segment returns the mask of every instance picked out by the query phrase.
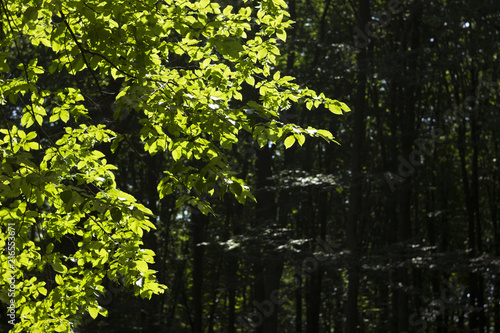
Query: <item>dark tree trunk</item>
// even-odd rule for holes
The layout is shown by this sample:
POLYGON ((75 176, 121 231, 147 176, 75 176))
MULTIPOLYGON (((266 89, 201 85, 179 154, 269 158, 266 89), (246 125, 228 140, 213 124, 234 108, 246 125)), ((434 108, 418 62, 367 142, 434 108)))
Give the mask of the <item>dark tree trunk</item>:
POLYGON ((306 302, 307 306, 306 310, 307 324, 307 333, 316 333, 320 331, 320 327, 319 323, 321 302, 321 284, 322 280, 323 272, 322 270, 317 270, 312 272, 310 277, 307 280, 306 289, 307 287, 306 302))
POLYGON ((204 230, 208 221, 208 217, 204 215, 196 209, 192 209, 191 220, 192 225, 193 255, 193 311, 194 315, 193 324, 193 333, 199 333, 203 332, 203 264, 204 248, 202 244, 204 240, 204 230))
MULTIPOLYGON (((346 321, 345 333, 351 333, 358 332, 358 298, 360 274, 358 263, 358 259, 360 242, 358 232, 361 223, 362 199, 362 188, 363 178, 362 174, 363 162, 363 149, 365 138, 365 106, 368 60, 368 56, 365 48, 360 48, 357 57, 357 64, 358 68, 357 79, 358 83, 355 98, 353 102, 354 108, 353 112, 354 122, 351 167, 352 179, 351 192, 349 200, 349 210, 346 228, 346 235, 347 247, 351 254, 351 257, 348 269, 349 273, 348 280, 347 298, 345 311, 346 321)), ((357 25, 362 31, 370 19, 370 13, 369 0, 358 0, 358 18, 357 25)))
POLYGON ((302 280, 300 276, 297 276, 295 280, 299 285, 295 292, 295 332, 298 333, 302 333, 302 306, 303 308, 302 299, 302 288, 298 287, 302 284, 302 280))
MULTIPOLYGON (((258 244, 264 247, 264 251, 260 253, 260 257, 254 264, 255 282, 254 291, 255 289, 254 300, 252 306, 262 318, 262 324, 256 326, 256 331, 260 333, 267 333, 276 332, 278 328, 278 306, 272 301, 271 292, 278 289, 281 276, 283 262, 281 258, 275 254, 272 248, 265 247, 270 245, 262 243, 258 244)), ((272 174, 272 158, 273 150, 267 147, 265 147, 257 152, 256 169, 256 180, 257 190, 256 197, 257 201, 256 212, 256 226, 262 227, 273 228, 277 221, 274 183, 271 178, 272 174)))

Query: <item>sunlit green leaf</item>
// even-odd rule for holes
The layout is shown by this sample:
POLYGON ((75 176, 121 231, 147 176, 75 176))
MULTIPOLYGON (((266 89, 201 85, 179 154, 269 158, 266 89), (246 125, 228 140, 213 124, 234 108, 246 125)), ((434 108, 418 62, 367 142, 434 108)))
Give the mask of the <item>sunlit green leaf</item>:
POLYGON ((290 148, 295 142, 296 139, 294 135, 291 135, 287 137, 284 142, 285 146, 286 149, 290 148))

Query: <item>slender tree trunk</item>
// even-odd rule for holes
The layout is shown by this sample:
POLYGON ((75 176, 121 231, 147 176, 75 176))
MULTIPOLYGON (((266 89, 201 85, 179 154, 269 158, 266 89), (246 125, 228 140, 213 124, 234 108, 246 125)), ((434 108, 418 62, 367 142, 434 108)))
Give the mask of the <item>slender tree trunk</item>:
POLYGON ((319 321, 320 317, 321 299, 321 287, 323 272, 322 270, 316 270, 308 277, 306 286, 307 290, 306 302, 307 306, 306 310, 307 322, 307 333, 316 333, 320 331, 320 325, 319 321))
MULTIPOLYGON (((365 48, 361 48, 357 56, 358 71, 357 78, 358 81, 353 113, 354 121, 352 155, 351 165, 352 179, 351 192, 349 200, 349 210, 346 229, 346 235, 347 247, 351 254, 351 257, 348 270, 348 281, 347 298, 345 311, 346 319, 345 333, 351 333, 358 332, 358 298, 360 274, 359 269, 359 262, 358 258, 360 249, 360 242, 358 232, 362 218, 360 213, 362 210, 362 186, 363 180, 362 171, 364 154, 363 149, 365 138, 365 106, 368 60, 367 52, 365 48)), ((369 0, 358 0, 358 27, 363 30, 370 18, 369 0)))
MULTIPOLYGON (((236 316, 235 312, 236 302, 236 289, 234 285, 230 282, 228 288, 228 299, 229 303, 228 307, 228 328, 227 333, 236 333, 236 316)), ((230 277, 230 281, 233 281, 236 279, 236 271, 229 266, 228 271, 229 269, 228 276, 230 277)), ((236 268, 236 260, 228 261, 228 265, 234 265, 236 268)))
MULTIPOLYGON (((271 291, 279 289, 282 267, 282 259, 272 253, 266 252, 261 254, 260 260, 254 263, 255 281, 255 290, 253 306, 260 314, 263 321, 261 325, 257 325, 256 330, 259 333, 267 333, 276 332, 278 325, 278 306, 272 302, 271 291)), ((271 179, 272 173, 272 157, 273 151, 269 148, 265 147, 257 152, 256 169, 256 180, 257 190, 256 197, 257 201, 256 214, 256 225, 271 227, 277 222, 275 195, 272 188, 273 182, 271 179)))
MULTIPOLYGON (((500 198, 498 187, 500 184, 500 173, 498 171, 492 175, 492 184, 488 186, 488 197, 489 207, 493 230, 494 240, 494 255, 498 257, 500 254, 500 227, 498 221, 498 217, 500 213, 500 208, 498 205, 500 198)), ((494 332, 500 332, 500 304, 498 301, 493 308, 493 312, 494 332)), ((498 143, 494 142, 493 147, 494 145, 493 158, 499 160, 500 160, 500 156, 499 152, 498 143)), ((494 289, 494 299, 500 299, 500 288, 496 287, 494 289)), ((491 282, 496 286, 500 285, 500 278, 498 276, 491 282)), ((491 134, 494 139, 497 133, 491 133, 491 134)))
POLYGON ((183 287, 183 283, 186 261, 183 260, 182 262, 178 263, 178 267, 175 270, 175 278, 172 287, 172 292, 173 294, 171 298, 171 303, 167 310, 166 317, 166 332, 170 332, 174 320, 177 307, 180 302, 179 300, 179 296, 183 287))
MULTIPOLYGON (((238 284, 238 277, 237 273, 238 267, 238 259, 235 254, 225 252, 227 253, 225 254, 226 260, 226 272, 228 279, 228 283, 226 283, 228 303, 228 324, 227 333, 236 333, 236 292, 238 284)), ((237 235, 240 234, 239 226, 238 221, 233 221, 233 234, 237 235)), ((240 212, 235 216, 241 216, 241 208, 239 207, 236 209, 240 212)))
MULTIPOLYGON (((302 306, 303 308, 302 299, 302 287, 301 289, 300 287, 296 289, 295 294, 295 332, 298 333, 302 333, 302 306)), ((298 283, 302 284, 302 280, 300 276, 296 276, 296 283, 298 283)))
POLYGON ((204 215, 200 212, 192 208, 191 221, 192 225, 193 253, 193 308, 194 315, 193 324, 193 333, 199 333, 203 332, 203 264, 204 248, 201 243, 204 241, 204 229, 208 221, 208 217, 204 215))
MULTIPOLYGON (((220 294, 220 289, 214 287, 211 291, 211 304, 210 313, 208 314, 207 333, 214 333, 214 324, 216 323, 215 316, 218 305, 217 298, 222 297, 225 293, 220 294)), ((220 285, 221 281, 221 275, 222 261, 221 259, 217 265, 216 272, 211 285, 215 286, 220 285)))

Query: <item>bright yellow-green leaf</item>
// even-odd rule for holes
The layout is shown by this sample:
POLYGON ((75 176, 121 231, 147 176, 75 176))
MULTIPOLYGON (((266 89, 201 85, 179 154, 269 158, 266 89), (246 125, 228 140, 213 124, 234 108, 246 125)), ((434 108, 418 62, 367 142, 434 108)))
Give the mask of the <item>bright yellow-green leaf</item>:
POLYGON ((179 160, 181 158, 182 154, 182 148, 179 148, 173 151, 172 152, 172 156, 175 161, 179 160))
POLYGON ((318 135, 328 140, 333 140, 334 137, 333 137, 332 133, 326 130, 318 129, 320 130, 317 130, 318 135))
POLYGON ((305 136, 302 134, 295 134, 295 137, 300 146, 302 146, 304 144, 305 140, 305 136))
POLYGON ((145 261, 139 260, 133 262, 136 264, 137 269, 141 272, 145 273, 148 269, 148 265, 145 261))
POLYGON ((98 316, 99 312, 99 307, 96 305, 92 303, 91 305, 90 303, 87 309, 87 310, 91 317, 94 319, 98 316))
POLYGON ((257 58, 260 60, 264 59, 267 55, 268 53, 267 49, 264 48, 260 48, 257 54, 257 58))
POLYGON ((245 79, 245 80, 249 85, 253 86, 255 85, 255 81, 254 77, 250 76, 245 79))
POLYGON ((313 106, 313 102, 312 100, 308 100, 306 103, 306 108, 309 110, 311 110, 313 106))
POLYGON ((278 29, 276 32, 276 36, 283 41, 286 41, 287 35, 284 29, 278 29))
POLYGON ((70 117, 70 113, 66 110, 61 110, 60 117, 61 120, 65 123, 67 123, 70 117))
POLYGON ((64 285, 64 280, 61 275, 57 274, 55 277, 55 280, 58 285, 64 285))
POLYGON ((289 148, 295 143, 296 139, 294 135, 291 135, 287 137, 284 142, 286 150, 287 149, 289 148))

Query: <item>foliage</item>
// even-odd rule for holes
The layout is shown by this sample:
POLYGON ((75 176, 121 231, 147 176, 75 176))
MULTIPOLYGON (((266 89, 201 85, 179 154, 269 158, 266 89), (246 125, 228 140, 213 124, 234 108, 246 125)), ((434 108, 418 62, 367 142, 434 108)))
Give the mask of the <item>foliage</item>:
POLYGON ((96 301, 105 291, 103 279, 117 281, 122 276, 126 285, 145 298, 163 292, 167 287, 159 283, 149 265, 153 263, 153 251, 141 248, 143 233, 156 228, 152 211, 118 188, 114 173, 116 167, 107 161, 106 151, 128 146, 141 159, 146 155, 165 154, 170 161, 157 184, 160 198, 173 194, 177 196, 176 207, 189 204, 206 214, 214 211, 204 197, 230 193, 241 203, 254 198, 250 190, 231 168, 227 156, 238 143, 243 132, 249 133, 260 147, 283 142, 287 149, 297 142, 303 146, 306 136, 320 137, 330 142, 334 138, 329 131, 282 123, 279 117, 295 102, 304 103, 308 109, 322 105, 336 115, 350 110, 346 105, 298 85, 275 69, 279 43, 287 38, 285 30, 292 25, 282 0, 249 2, 237 8, 208 1, 37 1, 5 1, 1 0, 0 101, 2 108, 0 183, 1 246, 5 247, 15 244, 15 260, 9 260, 9 252, 1 253, 2 301, 9 303, 7 278, 15 276, 17 321, 13 331, 49 332, 70 330, 75 317, 87 311, 93 318, 107 313, 96 301), (93 100, 78 83, 82 77, 88 79, 104 100, 104 87, 117 82, 122 85, 112 108, 104 108, 102 117, 112 124, 94 123, 88 109, 93 100), (140 150, 120 123, 132 112, 139 118, 141 146, 140 150), (54 82, 67 80, 69 84, 54 89, 54 82))

